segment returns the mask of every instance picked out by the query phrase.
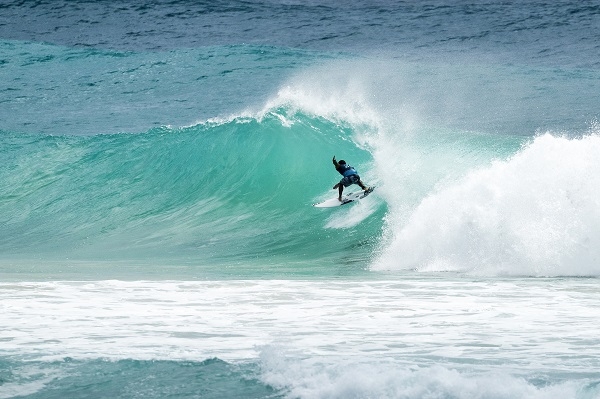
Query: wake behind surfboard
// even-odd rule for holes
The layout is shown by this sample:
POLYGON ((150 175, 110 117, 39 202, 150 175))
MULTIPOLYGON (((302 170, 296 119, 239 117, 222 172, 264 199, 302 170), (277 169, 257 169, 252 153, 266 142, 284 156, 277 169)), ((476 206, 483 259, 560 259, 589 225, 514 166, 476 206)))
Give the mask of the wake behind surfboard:
POLYGON ((313 204, 314 207, 325 208, 329 208, 336 207, 351 203, 359 200, 364 198, 370 194, 376 188, 373 186, 367 189, 366 191, 362 191, 350 193, 346 195, 342 196, 342 201, 339 201, 337 197, 335 198, 329 199, 317 204, 313 204))

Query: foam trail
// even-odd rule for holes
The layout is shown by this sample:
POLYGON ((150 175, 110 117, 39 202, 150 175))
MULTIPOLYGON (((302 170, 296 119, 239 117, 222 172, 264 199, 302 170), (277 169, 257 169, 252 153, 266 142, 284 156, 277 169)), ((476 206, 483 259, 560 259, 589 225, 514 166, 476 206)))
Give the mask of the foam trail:
POLYGON ((415 269, 423 271, 446 271, 453 270, 487 274, 536 275, 600 275, 598 243, 600 239, 600 162, 597 156, 600 152, 600 136, 593 134, 577 139, 572 139, 545 134, 537 138, 508 160, 494 162, 491 166, 475 170, 458 182, 450 184, 426 197, 413 212, 405 225, 390 225, 393 234, 390 245, 374 265, 374 269, 415 269))
POLYGON ((340 212, 333 213, 327 220, 326 228, 347 228, 354 227, 373 214, 377 209, 377 202, 372 198, 366 198, 357 203, 352 205, 351 207, 347 206, 340 212))

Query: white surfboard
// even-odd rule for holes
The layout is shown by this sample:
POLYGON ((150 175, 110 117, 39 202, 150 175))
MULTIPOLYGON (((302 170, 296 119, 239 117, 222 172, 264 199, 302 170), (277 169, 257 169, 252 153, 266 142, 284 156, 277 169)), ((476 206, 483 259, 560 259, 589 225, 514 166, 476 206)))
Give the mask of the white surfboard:
POLYGON ((374 186, 368 188, 368 190, 350 193, 342 196, 342 202, 337 197, 335 198, 329 199, 317 204, 313 204, 314 207, 325 208, 329 208, 336 207, 351 203, 359 200, 364 198, 370 194, 374 190, 374 186))

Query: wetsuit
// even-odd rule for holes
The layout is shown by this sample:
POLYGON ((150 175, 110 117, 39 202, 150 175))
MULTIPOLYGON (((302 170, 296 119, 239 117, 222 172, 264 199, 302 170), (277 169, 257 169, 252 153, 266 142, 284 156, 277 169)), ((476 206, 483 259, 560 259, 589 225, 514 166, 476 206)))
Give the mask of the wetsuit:
POLYGON ((360 177, 357 172, 353 167, 346 164, 341 164, 335 169, 344 177, 339 181, 345 188, 353 184, 358 184, 360 177))

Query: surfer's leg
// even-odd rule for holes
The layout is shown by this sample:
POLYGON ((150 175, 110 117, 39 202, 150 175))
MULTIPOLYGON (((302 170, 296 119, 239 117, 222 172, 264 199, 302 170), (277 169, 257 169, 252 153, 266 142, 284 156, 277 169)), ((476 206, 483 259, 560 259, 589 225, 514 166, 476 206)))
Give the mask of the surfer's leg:
POLYGON ((362 190, 367 191, 368 189, 368 187, 366 187, 358 175, 357 178, 354 182, 361 187, 362 190))
POLYGON ((343 184, 339 184, 338 182, 339 198, 338 196, 339 201, 342 201, 342 194, 344 186, 343 184))

